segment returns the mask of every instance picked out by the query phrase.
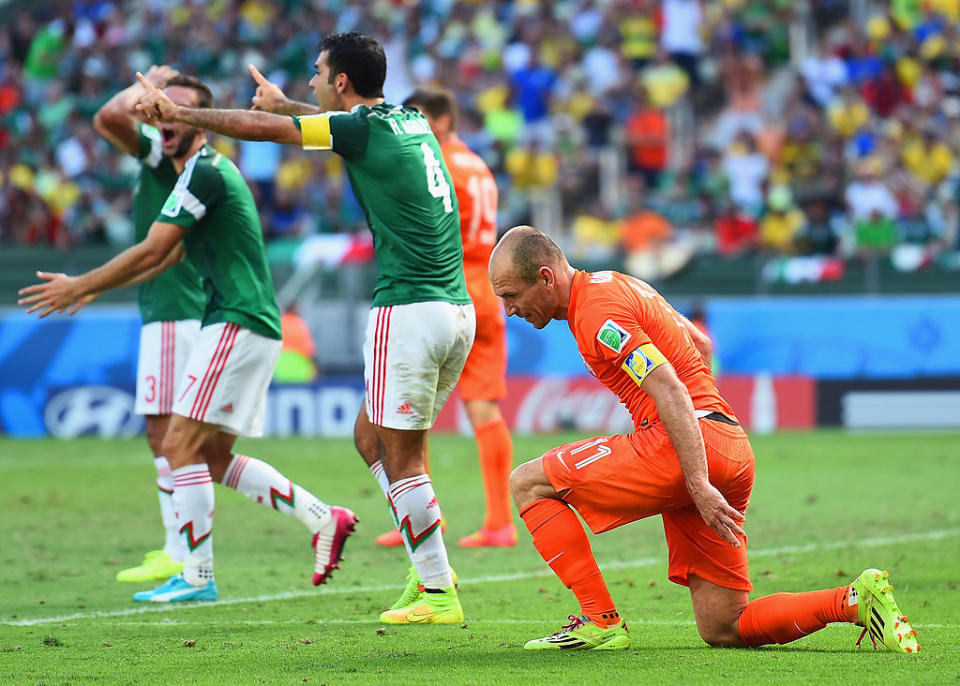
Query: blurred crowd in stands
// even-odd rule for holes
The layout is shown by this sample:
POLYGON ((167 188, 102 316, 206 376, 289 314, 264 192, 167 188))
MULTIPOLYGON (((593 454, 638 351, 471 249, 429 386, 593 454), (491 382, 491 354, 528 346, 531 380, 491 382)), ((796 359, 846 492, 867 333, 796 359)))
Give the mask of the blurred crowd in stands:
MULTIPOLYGON (((388 53, 387 100, 399 103, 419 84, 443 85, 455 91, 461 108, 460 136, 492 166, 501 191, 500 228, 531 221, 557 236, 580 260, 621 262, 630 272, 654 280, 673 274, 697 254, 739 255, 757 250, 787 257, 812 256, 799 270, 809 278, 832 279, 848 257, 889 253, 901 268, 916 269, 957 248, 960 119, 960 3, 949 0, 893 0, 885 13, 860 16, 843 0, 584 0, 475 2, 448 0, 316 0, 312 2, 241 0, 111 2, 87 0, 28 3, 13 1, 0 28, 0 242, 68 247, 92 243, 127 244, 131 239, 130 190, 137 163, 111 150, 91 129, 91 116, 111 95, 132 82, 135 70, 166 63, 209 82, 221 107, 248 107, 253 88, 245 66, 252 62, 296 99, 314 101, 307 86, 320 37, 334 31, 360 30, 378 36, 388 53)), ((217 138, 213 144, 236 161, 256 193, 268 239, 364 230, 364 221, 337 156, 217 138)))

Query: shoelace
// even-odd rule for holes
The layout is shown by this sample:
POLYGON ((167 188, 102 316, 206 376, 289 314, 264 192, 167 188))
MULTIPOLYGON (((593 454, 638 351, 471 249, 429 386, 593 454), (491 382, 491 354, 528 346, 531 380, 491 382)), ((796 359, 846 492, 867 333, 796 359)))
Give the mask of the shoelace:
MULTIPOLYGON (((861 646, 862 638, 868 633, 868 629, 864 628, 859 637, 856 643, 856 647, 860 648, 861 646)), ((875 639, 871 631, 870 635, 870 639, 873 645, 874 650, 877 650, 877 645, 875 639)))
POLYGON ((584 624, 583 618, 579 616, 569 615, 567 620, 570 620, 570 623, 562 626, 561 630, 553 635, 558 636, 564 634, 584 624))

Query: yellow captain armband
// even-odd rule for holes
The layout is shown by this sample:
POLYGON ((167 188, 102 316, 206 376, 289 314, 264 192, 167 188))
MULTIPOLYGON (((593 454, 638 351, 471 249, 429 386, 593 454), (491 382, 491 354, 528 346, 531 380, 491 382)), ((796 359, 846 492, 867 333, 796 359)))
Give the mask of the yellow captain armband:
POLYGON ((653 343, 647 343, 640 346, 628 355, 620 367, 634 380, 634 382, 639 386, 650 372, 657 367, 668 361, 653 343))
POLYGON ((332 149, 332 138, 329 114, 322 114, 301 116, 297 118, 301 130, 302 138, 302 148, 306 150, 328 150, 332 149))

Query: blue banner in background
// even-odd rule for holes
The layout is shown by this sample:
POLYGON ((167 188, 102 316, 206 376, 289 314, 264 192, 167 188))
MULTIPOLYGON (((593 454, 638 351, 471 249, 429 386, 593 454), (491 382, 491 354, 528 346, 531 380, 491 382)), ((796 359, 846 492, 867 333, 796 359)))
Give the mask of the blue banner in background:
MULTIPOLYGON (((708 322, 723 374, 799 374, 824 379, 908 378, 918 376, 960 376, 960 296, 927 297, 720 299, 706 302, 708 322)), ((0 317, 0 432, 19 436, 130 435, 141 431, 143 420, 132 413, 140 322, 136 309, 130 308, 90 308, 73 317, 54 316, 41 320, 16 310, 6 310, 0 317)), ((582 376, 585 372, 566 321, 554 321, 539 332, 522 319, 507 319, 508 373, 546 377, 582 376)), ((359 372, 349 385, 350 398, 337 396, 322 380, 316 397, 287 393, 276 396, 280 400, 301 403, 302 422, 349 424, 348 409, 358 405, 363 386, 359 372)), ((277 429, 282 434, 287 428, 278 418, 277 429)))
POLYGON ((140 324, 136 310, 131 308, 101 309, 93 308, 74 317, 53 316, 43 319, 10 310, 0 321, 0 427, 7 434, 30 436, 46 435, 52 427, 45 417, 46 412, 54 423, 63 422, 78 429, 85 422, 98 423, 95 418, 102 412, 109 412, 117 426, 117 435, 137 433, 142 422, 132 413, 140 324), (70 409, 69 395, 83 391, 87 411, 80 413, 70 409))
POLYGON ((751 374, 765 372, 773 374, 803 374, 826 379, 960 375, 960 296, 925 296, 920 297, 880 297, 731 299, 710 301, 706 308, 708 322, 723 373, 751 374))

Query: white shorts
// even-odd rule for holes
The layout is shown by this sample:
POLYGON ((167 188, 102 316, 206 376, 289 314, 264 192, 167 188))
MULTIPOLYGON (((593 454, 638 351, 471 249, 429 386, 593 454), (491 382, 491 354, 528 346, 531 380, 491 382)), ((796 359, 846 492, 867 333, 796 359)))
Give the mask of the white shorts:
POLYGON ((145 415, 169 415, 172 411, 177 381, 182 374, 200 331, 200 321, 195 319, 174 321, 158 321, 145 324, 141 329, 136 384, 135 413, 145 415))
POLYGON ((234 323, 213 324, 203 327, 178 384, 173 413, 206 423, 217 425, 229 433, 255 437, 263 434, 267 392, 283 342, 261 336, 234 323))
POLYGON ((418 430, 430 428, 456 384, 474 340, 476 321, 473 305, 456 305, 445 302, 424 302, 403 305, 372 308, 369 316, 364 347, 364 374, 366 393, 366 409, 371 422, 376 425, 397 429, 418 430))

